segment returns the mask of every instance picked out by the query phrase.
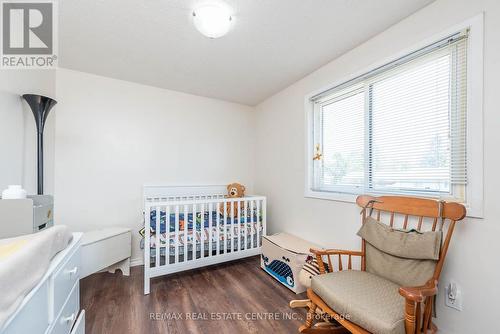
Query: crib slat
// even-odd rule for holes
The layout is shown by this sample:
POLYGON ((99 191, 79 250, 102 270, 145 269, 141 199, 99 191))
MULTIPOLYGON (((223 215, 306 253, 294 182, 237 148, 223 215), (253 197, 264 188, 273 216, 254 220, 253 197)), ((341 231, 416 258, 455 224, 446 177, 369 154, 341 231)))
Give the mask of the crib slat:
MULTIPOLYGON (((175 207, 175 230, 174 249, 174 255, 175 253, 174 261, 175 263, 179 262, 179 205, 178 203, 175 207)), ((168 221, 170 221, 170 217, 168 217, 168 221)))
POLYGON ((154 267, 158 267, 159 266, 160 256, 160 231, 161 233, 160 226, 160 214, 161 212, 160 207, 156 207, 156 215, 155 236, 156 240, 155 249, 155 263, 154 267))
POLYGON ((196 204, 193 204, 192 207, 192 250, 192 260, 195 260, 196 258, 196 224, 196 204))
POLYGON ((184 205, 184 236, 183 234, 184 242, 184 262, 187 262, 188 260, 188 206, 186 205, 184 205))
POLYGON ((209 203, 208 208, 208 212, 209 218, 208 216, 209 222, 209 228, 208 239, 209 237, 208 244, 209 248, 208 249, 208 256, 212 256, 212 235, 213 237, 212 230, 212 220, 213 208, 212 203, 209 203))
POLYGON ((205 233, 205 226, 204 228, 205 222, 204 216, 205 210, 205 204, 200 204, 201 221, 200 232, 200 258, 204 258, 204 251, 205 233))
POLYGON ((220 230, 221 226, 220 219, 220 212, 219 214, 220 203, 216 203, 216 238, 216 254, 219 255, 220 253, 220 230))
POLYGON ((241 249, 241 201, 238 201, 237 204, 237 251, 241 251, 242 247, 241 249))
POLYGON ((266 212, 267 208, 266 201, 265 197, 262 201, 262 232, 264 236, 267 235, 267 224, 266 219, 267 221, 267 214, 266 212))
POLYGON ((391 212, 390 219, 390 227, 393 227, 394 223, 394 212, 391 212))
POLYGON ((151 208, 148 204, 144 210, 145 220, 145 224, 144 229, 145 227, 144 246, 144 294, 150 294, 150 280, 149 276, 150 260, 150 236, 151 238, 150 229, 150 220, 151 208))
MULTIPOLYGON (((165 264, 169 264, 170 258, 169 251, 170 253, 170 205, 165 206, 165 264)), ((161 260, 161 247, 160 249, 160 262, 161 260)))
POLYGON ((260 211, 260 200, 257 200, 256 203, 257 206, 256 211, 256 217, 257 223, 256 221, 257 235, 257 247, 260 247, 261 243, 260 239, 261 235, 260 226, 261 226, 260 211))
POLYGON ((254 207, 255 203, 252 199, 252 201, 250 201, 250 217, 251 231, 251 248, 254 248, 254 234, 252 230, 253 227, 255 232, 257 232, 256 231, 254 227, 254 216, 253 211, 254 213, 254 207))
POLYGON ((234 217, 235 214, 234 209, 234 202, 230 202, 230 206, 231 210, 230 212, 231 218, 231 247, 231 252, 235 251, 234 250, 234 236, 235 238, 234 231, 235 224, 234 217))
POLYGON ((243 203, 244 205, 244 249, 246 250, 248 247, 248 207, 248 203, 246 199, 243 203))
POLYGON ((228 243, 227 236, 228 238, 227 227, 227 203, 225 200, 223 206, 224 211, 223 215, 224 220, 223 225, 224 245, 223 251, 225 255, 226 254, 228 250, 228 243))
MULTIPOLYGON (((168 228, 166 224, 166 235, 168 235, 169 236, 168 243, 165 248, 165 264, 171 263, 170 262, 170 212, 171 210, 169 205, 167 205, 165 209, 165 212, 166 222, 168 222, 168 228)), ((175 256, 174 261, 175 263, 179 262, 178 240, 179 226, 179 224, 177 220, 175 223, 175 230, 173 243, 175 256)))

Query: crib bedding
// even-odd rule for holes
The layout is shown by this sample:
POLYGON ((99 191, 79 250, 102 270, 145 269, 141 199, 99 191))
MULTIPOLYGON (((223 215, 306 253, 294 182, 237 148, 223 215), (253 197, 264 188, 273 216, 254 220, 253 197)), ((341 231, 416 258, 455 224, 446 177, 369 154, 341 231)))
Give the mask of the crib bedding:
MULTIPOLYGON (((218 241, 230 240, 231 238, 238 239, 238 234, 244 241, 245 235, 245 228, 248 241, 252 239, 252 234, 255 240, 258 233, 262 235, 262 225, 258 229, 258 224, 254 222, 255 223, 247 222, 249 223, 233 224, 220 224, 217 226, 212 225, 212 228, 206 227, 201 232, 198 228, 193 234, 193 229, 187 230, 187 245, 193 245, 193 236, 195 244, 199 244, 203 241, 204 244, 208 244, 211 236, 211 239, 214 244, 218 241)), ((168 243, 170 247, 175 247, 176 235, 175 231, 167 233, 160 233, 160 246, 165 247, 168 243)), ((179 230, 177 236, 177 246, 184 246, 186 240, 185 238, 185 230, 179 230)), ((151 249, 156 247, 156 235, 153 230, 151 236, 150 245, 151 249)))
MULTIPOLYGON (((201 231, 202 222, 205 229, 210 227, 210 217, 213 226, 217 225, 217 218, 220 224, 225 225, 234 224, 238 224, 238 217, 227 217, 224 220, 224 215, 217 211, 213 210, 214 211, 196 212, 194 221, 192 212, 187 213, 187 230, 193 230, 193 225, 197 231, 201 231)), ((242 209, 239 216, 240 223, 254 223, 262 220, 262 215, 257 213, 257 209, 251 210, 248 207, 246 214, 244 210, 242 209)), ((160 210, 160 233, 166 233, 167 228, 166 221, 167 214, 164 210, 160 210)), ((176 213, 170 212, 168 222, 169 220, 168 228, 169 232, 175 232, 176 224, 176 213)), ((154 210, 150 212, 150 226, 152 233, 156 233, 156 211, 154 210)), ((183 211, 182 213, 178 213, 179 226, 179 230, 184 230, 186 221, 183 211)))
MULTIPOLYGON (((202 249, 201 248, 202 241, 205 249, 208 249, 211 238, 213 251, 216 249, 217 241, 219 241, 220 249, 224 248, 223 240, 227 240, 227 248, 231 247, 231 238, 236 244, 238 241, 238 234, 241 238, 240 244, 244 244, 245 232, 245 227, 247 230, 247 240, 249 244, 253 238, 256 242, 258 236, 262 235, 262 212, 257 213, 256 207, 253 211, 248 208, 247 212, 241 211, 238 225, 238 217, 227 217, 224 220, 224 215, 214 210, 210 212, 195 212, 193 222, 193 212, 187 213, 187 239, 184 238, 186 228, 185 224, 184 213, 178 213, 178 220, 177 245, 181 254, 184 250, 184 245, 186 240, 188 249, 191 250, 193 245, 193 239, 198 250, 202 249)), ((160 232, 159 236, 160 246, 165 247, 168 243, 170 250, 170 255, 175 254, 175 246, 176 234, 175 230, 177 218, 177 214, 171 212, 168 220, 166 211, 160 209, 160 232), (167 226, 166 221, 169 221, 167 233, 167 226)), ((150 256, 153 257, 157 239, 156 236, 156 210, 150 211, 150 247, 151 251, 150 256)), ((143 237, 140 244, 141 249, 145 248, 143 237)), ((144 228, 140 233, 144 238, 144 228)), ((162 248, 163 255, 166 248, 162 248)))

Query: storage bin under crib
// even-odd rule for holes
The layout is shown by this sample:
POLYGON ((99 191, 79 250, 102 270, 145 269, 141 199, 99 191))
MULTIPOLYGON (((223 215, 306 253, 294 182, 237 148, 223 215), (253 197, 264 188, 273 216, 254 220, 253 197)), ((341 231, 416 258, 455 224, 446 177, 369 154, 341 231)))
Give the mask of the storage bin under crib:
POLYGON ((242 198, 226 198, 226 186, 186 187, 168 187, 146 186, 144 190, 144 216, 145 224, 144 237, 145 293, 149 293, 149 278, 259 254, 262 242, 261 238, 266 232, 266 199, 262 196, 246 196, 242 198))

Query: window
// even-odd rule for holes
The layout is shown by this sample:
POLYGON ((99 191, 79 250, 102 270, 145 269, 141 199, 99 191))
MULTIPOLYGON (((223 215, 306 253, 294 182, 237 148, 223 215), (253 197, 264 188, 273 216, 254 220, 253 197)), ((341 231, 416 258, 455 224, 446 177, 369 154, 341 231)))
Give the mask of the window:
POLYGON ((311 98, 312 110, 312 131, 309 151, 313 153, 309 184, 310 190, 317 192, 353 194, 370 193, 410 194, 465 201, 468 180, 467 165, 467 54, 468 32, 464 31, 453 35, 311 98))

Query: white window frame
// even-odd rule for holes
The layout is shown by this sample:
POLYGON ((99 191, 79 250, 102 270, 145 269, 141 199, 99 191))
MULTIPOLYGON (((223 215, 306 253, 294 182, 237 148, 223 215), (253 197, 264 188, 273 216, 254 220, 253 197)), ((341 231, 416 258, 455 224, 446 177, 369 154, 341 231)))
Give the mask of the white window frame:
MULTIPOLYGON (((483 132, 483 64, 484 14, 481 13, 443 32, 421 42, 409 49, 403 51, 396 55, 375 64, 350 76, 312 93, 307 95, 304 100, 305 109, 306 139, 305 158, 306 156, 305 190, 304 195, 308 198, 312 198, 348 202, 355 202, 357 194, 313 190, 314 167, 312 158, 314 154, 314 107, 311 98, 382 66, 413 52, 441 40, 446 37, 469 28, 467 55, 467 174, 468 183, 466 187, 465 202, 468 217, 483 218, 483 132)), ((369 194, 378 195, 384 195, 384 193, 369 192, 369 194)))

